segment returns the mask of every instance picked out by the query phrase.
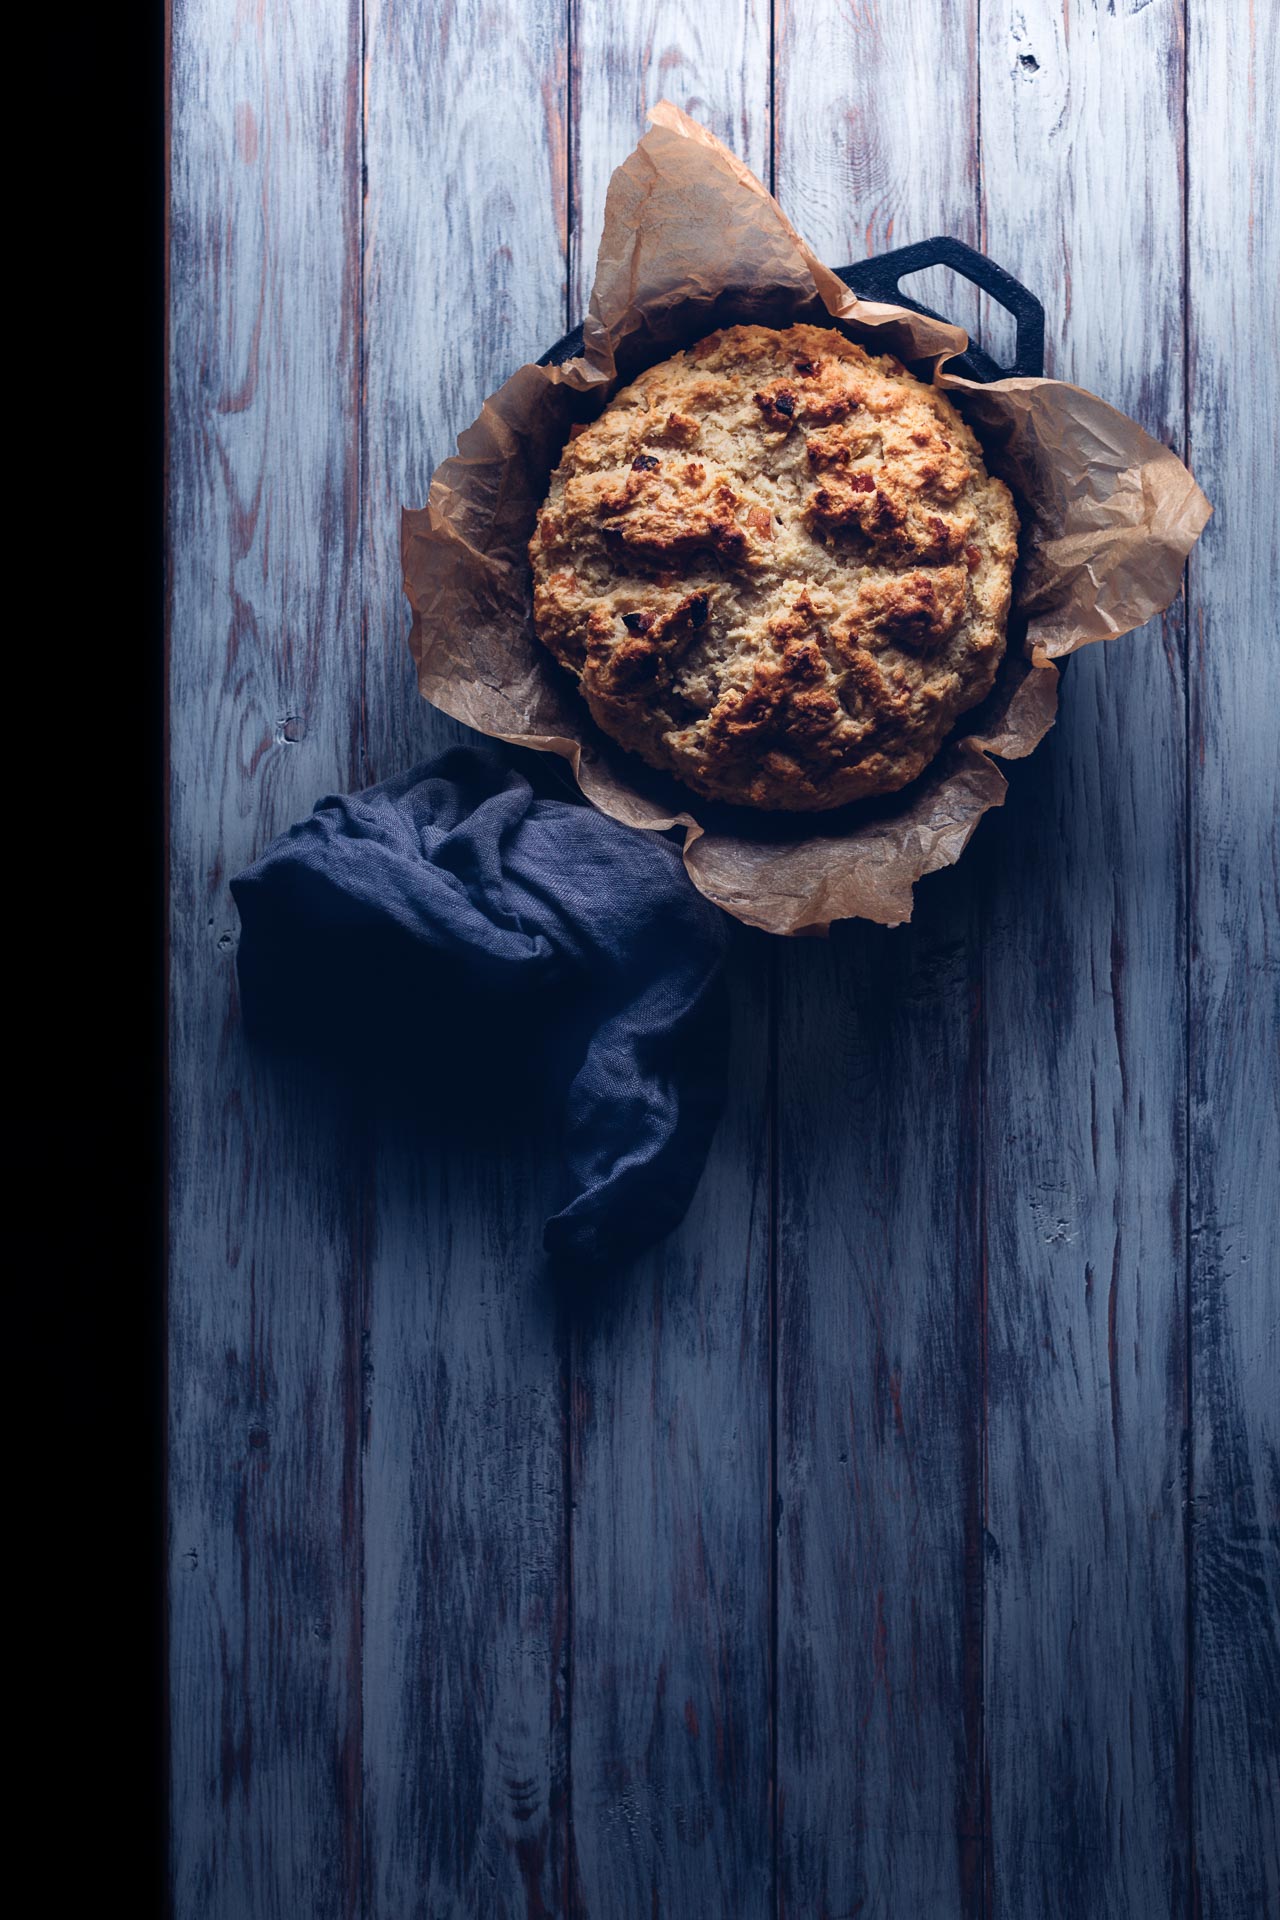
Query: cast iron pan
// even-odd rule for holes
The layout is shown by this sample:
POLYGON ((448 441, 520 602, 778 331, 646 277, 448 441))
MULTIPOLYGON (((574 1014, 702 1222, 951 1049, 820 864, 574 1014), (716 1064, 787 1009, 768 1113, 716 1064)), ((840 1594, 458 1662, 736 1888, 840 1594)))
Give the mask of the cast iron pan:
MULTIPOLYGON (((1039 300, 1000 266, 965 244, 947 236, 937 236, 836 270, 838 277, 861 298, 901 306, 936 319, 946 318, 898 291, 900 278, 932 266, 947 266, 986 292, 1012 315, 1016 324, 1016 343, 1013 363, 1003 368, 975 344, 947 364, 950 370, 982 383, 1013 375, 1038 376, 1043 374, 1044 310, 1039 300)), ((558 365, 582 352, 583 330, 580 324, 539 359, 539 365, 558 365)))

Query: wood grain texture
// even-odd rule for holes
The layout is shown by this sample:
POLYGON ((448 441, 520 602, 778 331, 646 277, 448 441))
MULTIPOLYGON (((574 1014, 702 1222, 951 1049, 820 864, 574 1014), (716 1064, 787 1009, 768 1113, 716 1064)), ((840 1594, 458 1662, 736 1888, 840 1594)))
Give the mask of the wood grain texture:
MULTIPOLYGON (((365 1484, 365 1672, 366 1914, 391 1919, 472 1913, 495 1917, 563 1914, 567 1896, 567 1589, 563 1332, 542 1275, 541 1223, 557 1202, 554 1143, 519 1117, 495 1138, 442 1121, 457 1112, 465 1070, 430 1044, 417 1076, 388 1091, 370 1122, 376 1148, 371 1178, 365 1484)), ((368 779, 385 778, 466 733, 420 701, 407 648, 399 552, 399 507, 424 500, 431 472, 495 386, 565 330, 566 79, 563 7, 534 4, 368 8, 365 56, 364 350, 365 734, 368 779)), ((449 1014, 428 999, 422 1009, 428 1032, 449 1014)))
MULTIPOLYGON (((1185 1424, 1184 678, 1182 606, 1159 623, 1069 663, 1057 725, 1033 760, 1014 770, 1010 795, 991 835, 985 906, 985 1187, 988 1330, 986 1750, 991 1808, 990 1913, 1012 1916, 1185 1914, 1188 1900, 1183 1439, 1185 1424)), ((984 2, 981 123, 987 248, 1046 298, 1050 371, 1097 391, 1175 447, 1182 443, 1182 45, 1177 9, 984 2)))
POLYGON ((731 969, 735 1034, 729 1104, 690 1214, 672 1239, 617 1275, 598 1302, 576 1311, 572 1401, 572 1732, 574 1845, 581 1913, 597 1920, 641 1914, 732 1914, 746 1920, 772 1913, 773 1868, 770 1799, 769 1344, 768 1018, 764 942, 746 937, 731 969))
POLYGON ((911 930, 836 930, 828 948, 801 946, 784 955, 780 1023, 778 1358, 778 1793, 780 1912, 791 1914, 981 1913, 981 1302, 976 1200, 978 1041, 974 928, 962 885, 950 874, 924 889, 911 930))
POLYGON ((565 332, 568 231, 567 24, 563 0, 499 0, 481 7, 436 0, 420 10, 368 5, 365 54, 364 347, 363 381, 366 738, 371 778, 383 778, 471 733, 421 700, 406 640, 409 621, 400 557, 400 507, 424 503, 432 474, 495 387, 524 362, 536 358, 565 332))
MULTIPOLYGON (((979 247, 978 0, 847 0, 778 0, 775 9, 775 136, 777 193, 788 216, 827 264, 836 267, 944 232, 979 247)), ((913 276, 905 291, 978 334, 979 306, 976 290, 944 270, 930 269, 913 276)))
MULTIPOLYGON (((780 951, 777 1382, 778 1468, 778 1770, 779 1912, 788 1915, 979 1914, 982 1900, 981 1707, 981 1280, 977 1229, 978 951, 967 870, 924 883, 910 928, 840 927, 828 946, 791 945, 780 951)), ((777 196, 805 236, 832 265, 942 230, 978 239, 974 75, 976 8, 889 4, 838 9, 793 1, 778 10, 777 196)))
MULTIPOLYGON (((990 848, 984 941, 988 1439, 986 1443, 986 1720, 994 1915, 1184 1913, 1188 1891, 1183 1448, 1186 1414, 1184 934, 1184 685, 1181 606, 1161 622, 1068 664, 1056 729, 1016 777, 990 848)), ((1172 445, 1182 441, 1182 47, 1174 8, 1119 9, 1020 3, 983 8, 983 209, 989 251, 1046 296, 1050 371, 1102 394, 1172 445)))
POLYGON ((568 0, 572 34, 574 107, 572 126, 573 219, 570 240, 571 324, 581 320, 591 293, 609 178, 645 130, 647 110, 665 97, 705 124, 768 184, 771 160, 770 7, 767 0, 712 0, 693 8, 673 0, 624 0, 624 4, 601 6, 589 0, 568 0))
POLYGON ((561 1340, 555 1305, 541 1282, 539 1240, 555 1182, 547 1157, 516 1138, 486 1147, 423 1137, 408 1098, 382 1112, 373 1201, 376 1228, 370 1250, 369 1411, 365 1474, 365 1804, 369 1916, 562 1914, 567 1908, 567 1645, 561 1340))
MULTIPOLYGON (((611 1279, 599 1304, 575 1315, 572 1385, 572 1727, 573 1827, 580 1911, 596 1920, 644 1915, 722 1914, 753 1920, 772 1912, 770 1594, 768 942, 742 937, 731 965, 733 1049, 729 1103, 691 1212, 672 1239, 611 1279)), ((573 251, 576 320, 589 294, 607 179, 644 130, 644 107, 665 94, 707 120, 755 170, 768 174, 769 10, 737 0, 718 0, 697 10, 649 3, 614 10, 579 5, 574 11, 574 177, 580 184, 573 251)))
MULTIPOLYGON (((1277 278, 1277 161, 1264 84, 1280 63, 1280 19, 1260 0, 643 0, 272 6, 173 0, 170 271, 171 1156, 169 1365, 172 1882, 174 1920, 900 1916, 1233 1919, 1280 1909, 1280 1426, 1276 1413, 1280 792, 1273 691, 1279 578, 1271 519, 1279 372, 1266 319, 1277 278), (465 735, 419 700, 406 644, 397 523, 488 391, 582 316, 610 177, 662 94, 704 119, 749 162, 832 265, 945 230, 982 247, 1045 297, 1051 370, 1099 391, 1188 455, 1217 512, 1193 558, 1186 610, 1068 667, 1059 722, 956 869, 923 883, 910 928, 841 927, 829 943, 736 941, 730 1102, 692 1211, 680 1231, 586 1299, 549 1285, 539 1239, 559 1186, 550 1128, 513 1098, 502 1125, 455 1124, 462 1073, 430 1003, 418 1049, 356 1086, 246 1050, 238 1022, 229 877, 325 791, 368 784, 465 735)), ((938 273, 911 288, 1001 352, 997 315, 938 273)))
POLYGON ((1191 567, 1191 1251, 1193 1466, 1194 1829, 1200 1912, 1207 1918, 1280 1911, 1280 1224, 1276 1172, 1280 1165, 1280 777, 1275 688, 1280 600, 1275 524, 1276 427, 1280 390, 1273 307, 1280 270, 1280 171, 1268 83, 1280 68, 1280 13, 1261 3, 1221 7, 1192 0, 1188 43, 1190 438, 1193 466, 1215 509, 1191 567))
POLYGON ((182 0, 173 15, 170 366, 171 1084, 169 1364, 172 1873, 174 1912, 184 1917, 341 1917, 358 1911, 360 1838, 359 1200, 344 1176, 352 1158, 351 1124, 324 1084, 246 1053, 237 1018, 234 967, 237 923, 227 880, 323 791, 352 781, 358 708, 358 9, 340 3, 253 12, 214 0, 182 0))

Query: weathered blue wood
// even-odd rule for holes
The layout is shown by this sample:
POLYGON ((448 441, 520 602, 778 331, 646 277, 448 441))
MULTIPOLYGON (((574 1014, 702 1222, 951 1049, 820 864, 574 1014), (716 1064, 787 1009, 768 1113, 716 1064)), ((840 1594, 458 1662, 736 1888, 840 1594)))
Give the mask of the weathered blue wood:
MULTIPOLYGON (((1276 161, 1262 85, 1280 57, 1275 12, 1259 5, 887 0, 585 5, 263 8, 174 0, 170 270, 171 1148, 169 1387, 173 1898, 177 1920, 496 1915, 789 1914, 1252 1916, 1280 1903, 1280 1552, 1276 1342, 1277 758, 1271 692, 1280 588, 1269 518, 1277 373, 1257 320, 1276 272, 1276 161), (404 640, 397 524, 488 389, 581 314, 611 168, 661 92, 708 120, 767 179, 818 251, 836 261, 944 228, 985 247, 1045 294, 1055 368, 1107 394, 1189 455, 1218 512, 1191 564, 1189 676, 1183 616, 1071 664, 1059 724, 955 871, 924 883, 909 930, 842 929, 827 946, 743 940, 731 964, 735 1033, 731 1104, 688 1223, 591 1302, 546 1287, 537 1240, 556 1185, 553 1145, 517 1114, 515 1136, 442 1131, 431 1042, 450 1010, 425 1001, 419 1060, 352 1094, 312 1069, 247 1056, 238 1029, 229 876, 322 792, 386 775, 460 734, 419 700, 404 640)), ((982 333, 992 317, 937 283, 914 290, 982 333)))
MULTIPOLYGON (((1074 659, 1065 672, 1058 723, 1031 761, 1013 769, 1010 794, 988 837, 984 904, 984 1149, 988 1379, 985 1747, 991 1809, 989 1913, 1007 1918, 1188 1913, 1186 1638, 1182 1462, 1186 1420, 1185 1265, 1185 824, 1183 608, 1176 604, 1162 623, 1074 659)), ((1099 392, 1176 447, 1183 439, 1182 44, 1177 11, 984 0, 982 54, 983 217, 989 250, 1045 297, 1048 371, 1099 392)))
POLYGON ((1194 1797, 1193 1826, 1199 1911, 1207 1920, 1280 1911, 1280 1182, 1280 758, 1277 687, 1280 652, 1280 579, 1276 535, 1276 466, 1280 371, 1275 344, 1274 290, 1280 282, 1280 160, 1271 101, 1280 58, 1280 13, 1271 5, 1224 7, 1191 0, 1188 23, 1188 229, 1191 455, 1215 511, 1190 570, 1191 1081, 1192 1632, 1194 1797))
POLYGON ((978 1014, 972 908, 963 883, 950 873, 923 887, 910 930, 836 930, 829 948, 799 948, 784 955, 780 1024, 780 1225, 778 1331, 778 1810, 783 1912, 980 1914, 983 1852, 981 1748, 981 1267, 975 1199, 978 1138, 978 1014))
MULTIPOLYGON (((602 1302, 576 1312, 572 1364, 572 1730, 573 1824, 580 1911, 594 1920, 629 1920, 636 1915, 732 1914, 736 1920, 762 1920, 773 1911, 770 1707, 770 1331, 767 941, 743 938, 731 964, 733 1048, 729 1105, 690 1215, 668 1242, 608 1281, 602 1302)), ((609 173, 636 141, 644 105, 667 95, 704 119, 764 176, 769 167, 769 9, 730 0, 693 8, 641 0, 621 9, 574 4, 573 119, 576 193, 572 319, 586 311, 609 173)))
POLYGON ((180 1920, 334 1920, 360 1911, 359 1329, 360 1153, 350 1117, 320 1079, 245 1054, 233 980, 237 924, 227 880, 322 792, 354 780, 359 707, 358 393, 359 7, 322 0, 304 9, 246 10, 218 0, 182 0, 173 12, 169 403, 171 995, 170 1087, 169 1569, 173 1908, 180 1920))
MULTIPOLYGON (((978 1231, 979 1050, 978 949, 972 852, 960 870, 923 883, 909 928, 840 927, 827 946, 800 943, 779 952, 777 1736, 780 1913, 978 1916, 983 1900, 981 1426, 981 1253, 978 1231)), ((851 9, 804 3, 778 10, 777 189, 782 205, 826 261, 836 264, 943 230, 979 242, 975 74, 977 6, 884 3, 851 9)))
MULTIPOLYGON (((541 1224, 558 1200, 553 1130, 522 1114, 482 1041, 457 1053, 453 1004, 426 991, 399 1070, 371 1113, 364 1562, 365 1914, 372 1920, 475 1914, 499 1920, 567 1911, 568 1576, 565 1510, 565 1333, 542 1271, 541 1224), (494 1137, 461 1122, 463 1083, 475 1077, 509 1115, 494 1137)), ((366 778, 385 778, 465 733, 420 700, 407 647, 399 545, 399 508, 424 501, 431 473, 494 387, 563 331, 565 310, 566 74, 561 0, 476 7, 366 7, 363 361, 364 714, 366 778)))
POLYGON ((582 1914, 626 1920, 633 1914, 729 1913, 747 1920, 772 1914, 770 1554, 768 999, 764 943, 747 935, 731 967, 734 1043, 729 1106, 687 1221, 666 1244, 619 1273, 599 1301, 576 1310, 572 1378, 572 1740, 574 1847, 582 1914))

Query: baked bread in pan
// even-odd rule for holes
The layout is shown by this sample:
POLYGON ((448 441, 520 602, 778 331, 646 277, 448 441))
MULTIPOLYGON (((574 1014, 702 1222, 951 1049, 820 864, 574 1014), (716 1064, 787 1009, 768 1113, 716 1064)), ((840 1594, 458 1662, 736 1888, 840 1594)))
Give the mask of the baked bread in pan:
POLYGON ((613 739, 707 798, 768 809, 819 810, 902 787, 923 771, 957 718, 989 692, 1003 651, 1019 524, 1007 486, 987 472, 977 440, 945 394, 831 329, 799 324, 783 330, 741 325, 717 332, 639 376, 567 444, 530 542, 536 633, 575 676, 596 722, 613 739))

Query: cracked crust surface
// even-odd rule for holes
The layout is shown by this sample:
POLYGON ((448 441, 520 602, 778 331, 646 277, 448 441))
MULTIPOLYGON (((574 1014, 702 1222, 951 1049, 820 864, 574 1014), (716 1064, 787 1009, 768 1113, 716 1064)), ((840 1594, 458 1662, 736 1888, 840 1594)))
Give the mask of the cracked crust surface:
POLYGON ((622 745, 708 798, 770 809, 819 810, 901 787, 921 773, 958 716, 988 693, 1003 653, 1019 522, 1007 487, 987 473, 976 438, 944 394, 832 330, 802 324, 783 330, 744 325, 719 331, 641 375, 567 444, 530 542, 537 635, 577 680, 598 726, 622 745))

